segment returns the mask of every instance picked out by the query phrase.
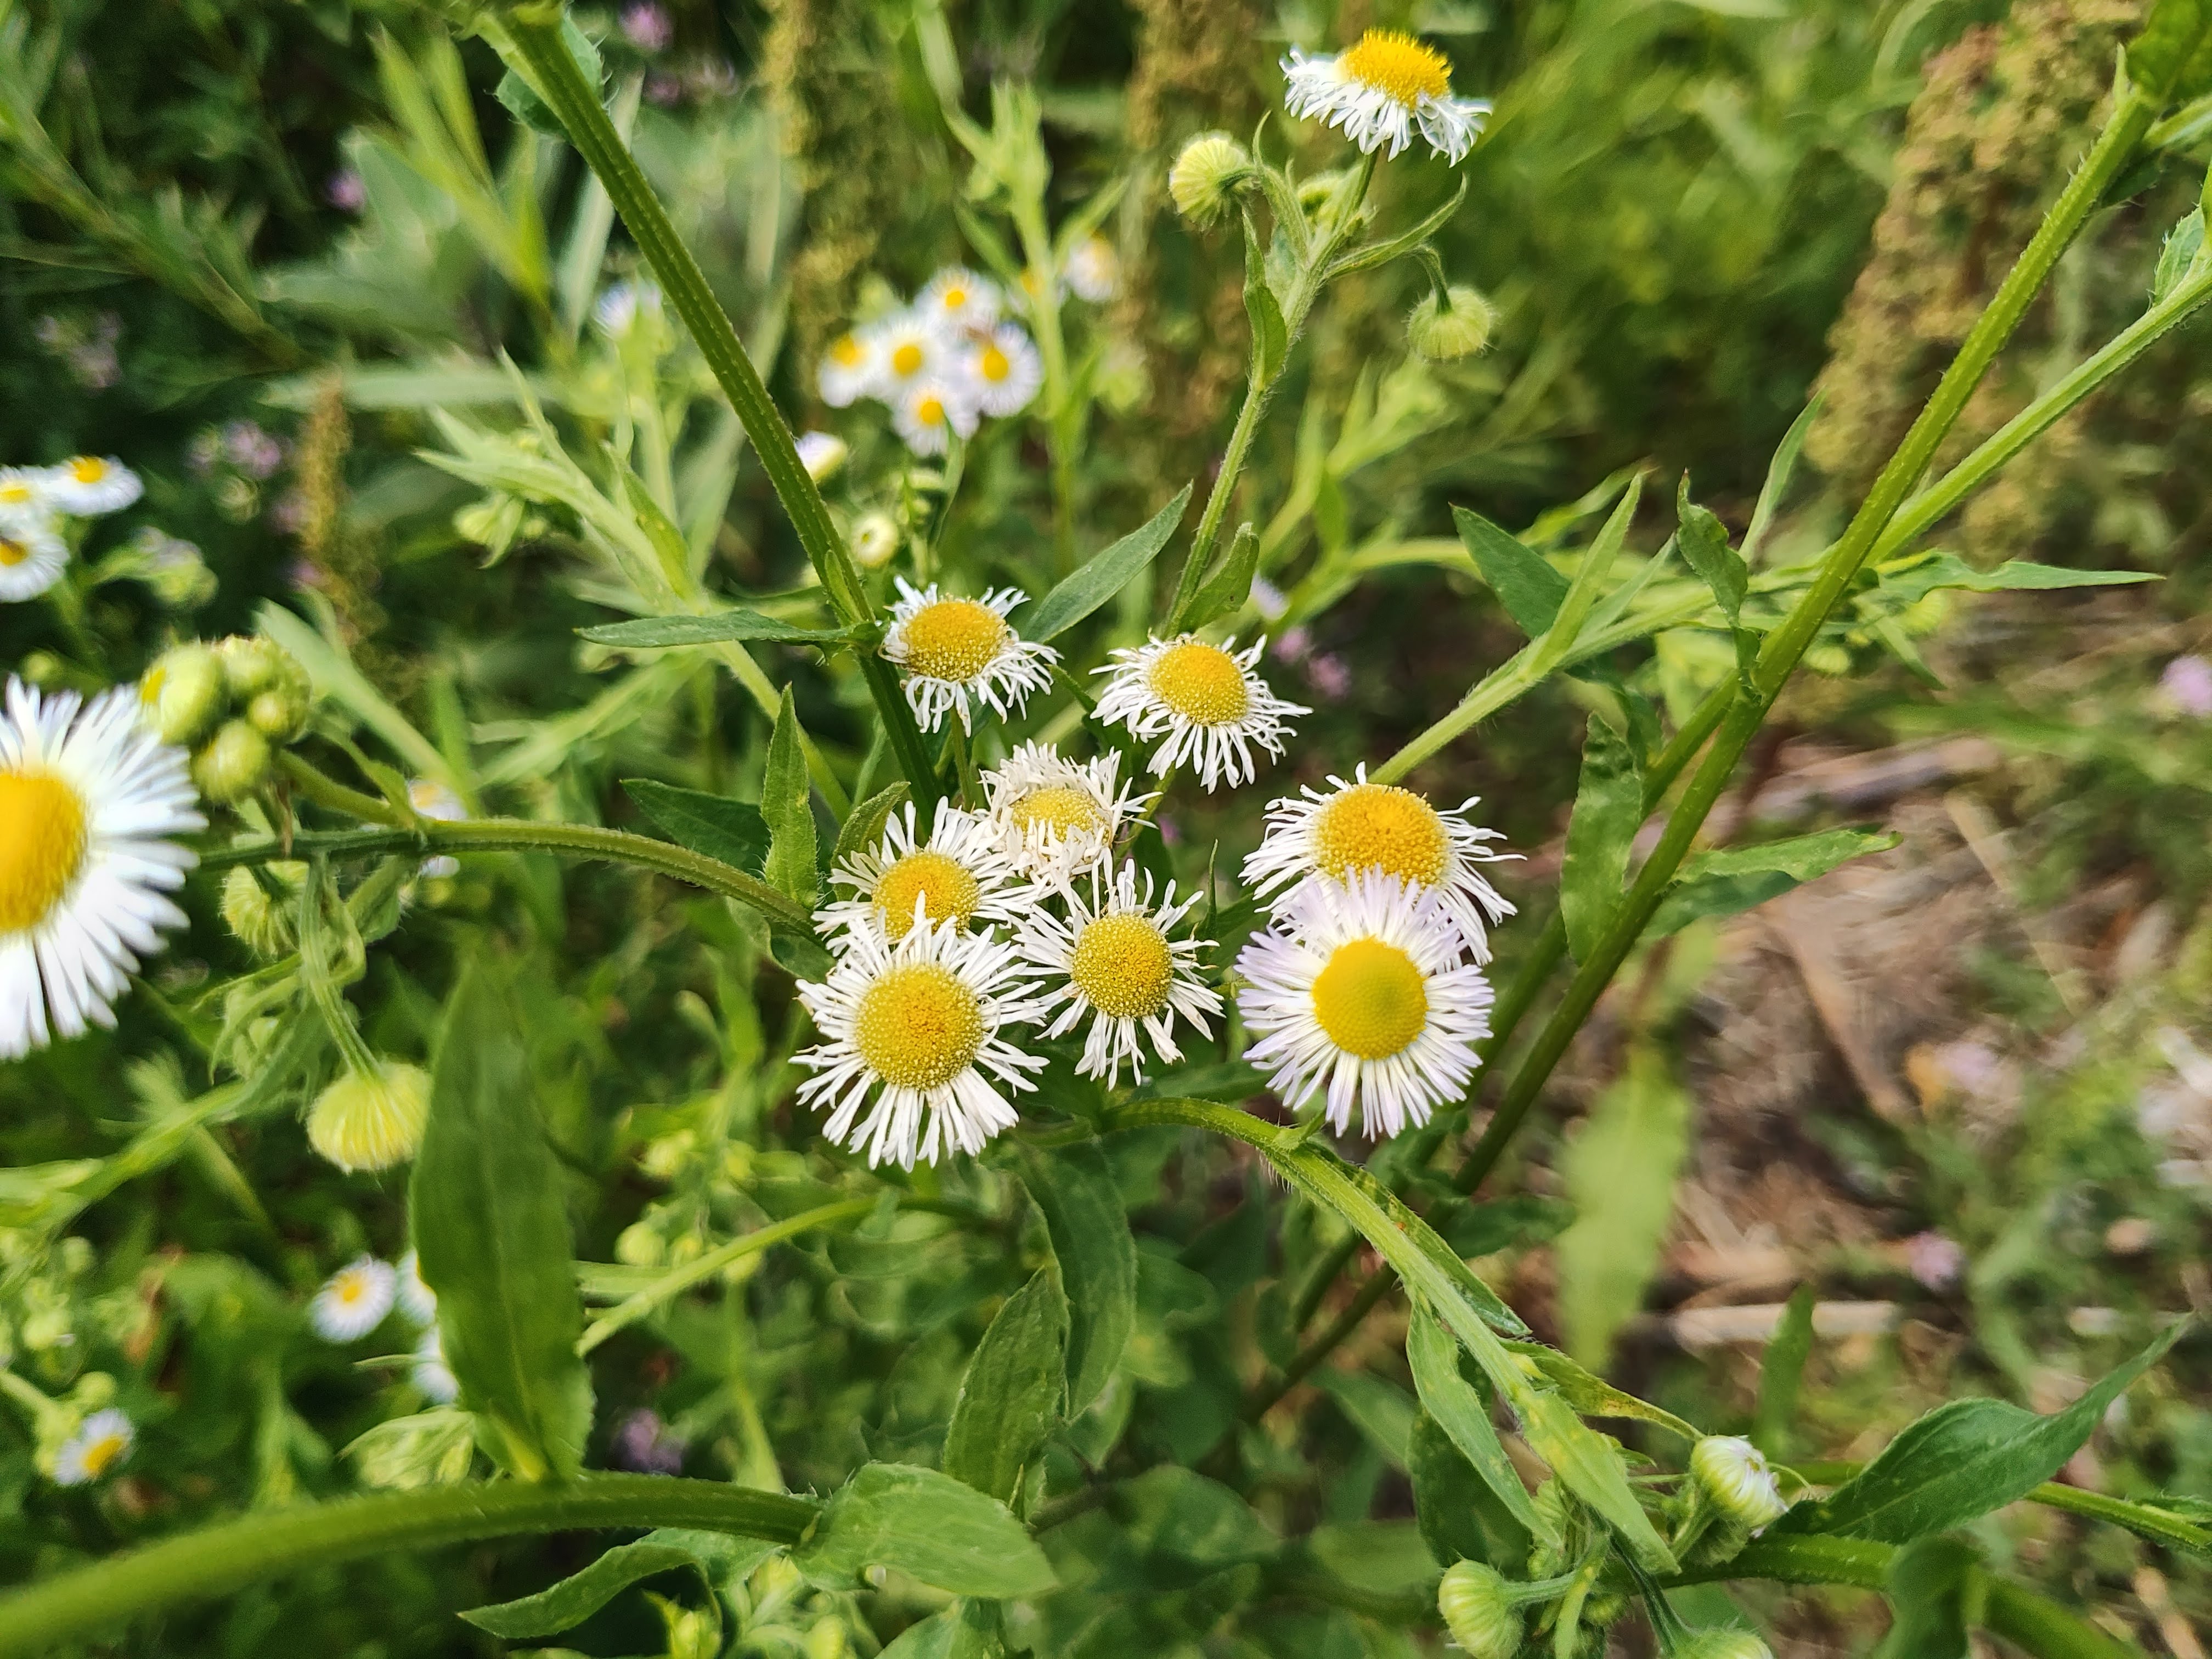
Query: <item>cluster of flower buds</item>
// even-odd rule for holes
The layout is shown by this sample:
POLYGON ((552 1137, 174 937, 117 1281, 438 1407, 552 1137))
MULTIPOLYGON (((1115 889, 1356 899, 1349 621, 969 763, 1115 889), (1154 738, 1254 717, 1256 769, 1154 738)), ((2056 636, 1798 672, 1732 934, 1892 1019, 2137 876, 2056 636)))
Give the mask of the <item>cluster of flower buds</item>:
POLYGON ((258 636, 232 636, 214 644, 195 641, 174 647, 158 659, 141 683, 141 696, 151 726, 162 742, 191 750, 192 781, 206 801, 217 805, 236 805, 260 789, 270 778, 277 749, 298 738, 306 725, 312 696, 307 674, 294 659, 274 642, 258 636))

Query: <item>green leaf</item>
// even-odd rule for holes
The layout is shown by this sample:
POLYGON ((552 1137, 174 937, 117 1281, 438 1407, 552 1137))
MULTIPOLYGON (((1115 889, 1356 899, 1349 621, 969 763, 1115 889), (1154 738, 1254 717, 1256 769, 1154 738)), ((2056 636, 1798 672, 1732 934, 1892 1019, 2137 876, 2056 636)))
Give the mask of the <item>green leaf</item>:
POLYGON ((1893 1613, 1891 1629, 1875 1651, 1875 1659, 1968 1659, 1970 1627, 1980 1620, 1978 1561, 1972 1546, 1959 1539, 1931 1536, 1903 1548, 1890 1565, 1884 1589, 1893 1613))
POLYGON ((1403 1471, 1408 1468, 1410 1437, 1418 1407, 1398 1385, 1374 1373, 1325 1366, 1316 1370, 1308 1380, 1329 1396, 1393 1468, 1403 1471))
POLYGON ((889 817, 905 802, 910 792, 908 784, 902 781, 889 786, 854 807, 841 827, 830 860, 833 870, 865 851, 872 850, 880 841, 889 817))
POLYGON ((997 1659, 1005 1650, 987 1629, 981 1615, 984 1608, 962 1605, 946 1608, 909 1627, 879 1653, 878 1659, 997 1659))
POLYGON ((423 1279, 437 1297, 437 1316, 447 1359, 469 1405, 491 1429, 488 1447, 509 1472, 524 1480, 568 1479, 579 1472, 592 1415, 589 1374, 574 1349, 584 1322, 572 1262, 562 1175, 540 1121, 518 1012, 479 963, 462 975, 434 1059, 428 1122, 410 1182, 411 1226, 423 1279))
POLYGON ((817 885, 817 833, 811 798, 811 787, 792 690, 786 684, 768 750, 763 789, 762 814, 769 831, 769 846, 762 873, 766 882, 804 905, 813 903, 817 885))
POLYGON ((1058 1264, 1070 1320, 1066 1352, 1067 1415, 1073 1419, 1088 1407, 1112 1377, 1135 1325, 1137 1254, 1120 1194, 1097 1146, 1078 1145, 1046 1152, 1029 1151, 1022 1168, 1023 1180, 1044 1220, 1058 1264))
POLYGON ((1220 1567, 1271 1555, 1280 1542, 1244 1499, 1230 1488, 1187 1468, 1164 1463, 1124 1484, 1118 1494, 1127 1516, 1127 1536, 1140 1547, 1207 1567, 1220 1567))
POLYGON ((1552 626, 1535 645, 1530 668, 1540 678, 1551 672, 1567 659, 1600 599, 1607 578, 1620 553, 1640 501, 1643 478, 1640 472, 1632 477, 1621 499, 1583 556, 1552 626))
POLYGON ((580 636, 595 643, 631 649, 662 648, 738 641, 772 641, 823 645, 849 641, 858 635, 853 628, 809 628, 780 621, 744 607, 703 615, 673 615, 579 629, 580 636))
MULTIPOLYGON (((567 131, 538 90, 517 69, 510 67, 497 84, 495 95, 510 113, 538 133, 567 142, 567 131)), ((563 13, 560 23, 560 39, 591 88, 602 88, 605 71, 597 46, 563 13)))
POLYGON ((1894 848, 1900 839, 1896 834, 1844 828, 1796 836, 1752 848, 1716 850, 1687 860, 1646 927, 1645 939, 1663 938, 1700 919, 1738 915, 1838 867, 1850 860, 1894 848))
POLYGON ((1066 1353, 1068 1314, 1066 1298, 1048 1272, 1040 1271, 1002 1305, 967 1364, 945 1437, 944 1472, 1003 1502, 1012 1502, 1019 1488, 1024 1469, 1057 1419, 1066 1394, 1066 1353))
POLYGON ((2178 286, 2204 246, 2205 216, 2201 205, 2180 220, 2165 239, 2153 278, 2149 297, 2153 307, 2165 300, 2178 286))
POLYGON ((792 1559, 809 1580, 825 1589, 853 1589, 872 1565, 895 1568, 933 1588, 956 1595, 999 1599, 1036 1595, 1054 1587, 1054 1575, 1042 1552, 1006 1505, 939 1471, 906 1465, 871 1462, 830 1498, 814 1530, 794 1549, 792 1559))
POLYGON ((1571 584, 1547 560, 1487 520, 1467 509, 1455 507, 1452 510, 1460 538, 1508 614, 1531 640, 1541 636, 1553 625, 1571 584))
POLYGON ((1632 1048, 1622 1076, 1603 1092, 1560 1159, 1565 1193, 1577 1206, 1577 1219, 1553 1244, 1560 1267, 1560 1311, 1568 1352, 1585 1365, 1602 1367, 1617 1330, 1641 1304, 1673 1212, 1675 1176, 1688 1148, 1689 1102, 1657 1048, 1640 1042, 1632 1048))
POLYGON ((1465 198, 1468 186, 1466 176, 1462 173, 1454 195, 1419 222, 1395 236, 1352 249, 1341 255, 1328 266, 1327 280, 1332 282, 1355 272, 1379 267, 1414 251, 1449 222, 1465 198))
POLYGON ((1187 507, 1193 487, 1188 484, 1145 525, 1099 552, 1054 587, 1024 617, 1022 632, 1025 639, 1038 642, 1049 641, 1105 604, 1153 560, 1172 536, 1187 507))
POLYGON ((752 874, 759 874, 769 845, 769 830, 759 808, 745 802, 648 780, 625 779, 621 786, 650 821, 679 844, 752 874))
POLYGON ((1407 1358, 1423 1409, 1443 1430, 1518 1527, 1555 1547, 1560 1542, 1556 1530, 1538 1514, 1492 1424, 1487 1403, 1459 1371, 1459 1348, 1425 1306, 1417 1304, 1407 1342, 1407 1358))
POLYGON ((1702 1436, 1694 1425, 1661 1407, 1613 1386, 1559 1350, 1533 1342, 1508 1342, 1509 1351, 1532 1362, 1568 1404, 1584 1415, 1626 1418, 1651 1423, 1692 1442, 1702 1436))
POLYGON ((1588 720, 1577 796, 1566 836, 1559 902, 1571 949, 1578 961, 1588 959, 1620 901, 1632 844, 1644 816, 1643 769, 1624 737, 1601 717, 1594 714, 1588 720))
POLYGON ((1519 1194, 1498 1200, 1474 1203, 1451 1188, 1447 1178, 1432 1176, 1436 1184, 1447 1189, 1435 1194, 1424 1211, 1430 1223, 1456 1255, 1466 1259, 1480 1259, 1517 1244, 1527 1246, 1547 1242, 1571 1224, 1575 1215, 1572 1206, 1557 1199, 1536 1194, 1519 1194))
POLYGON ((1228 553, 1194 595, 1186 611, 1170 621, 1169 632, 1175 633, 1199 629, 1219 617, 1237 611, 1248 601, 1257 566, 1260 546, 1256 528, 1249 521, 1240 526, 1228 553))
POLYGON ((2128 78, 2134 85, 2163 103, 2190 97, 2212 85, 2212 0, 2156 0, 2139 35, 2126 48, 2125 64, 2128 78))
POLYGON ((1288 331, 1278 302, 1268 283, 1265 268, 1264 245, 1249 210, 1243 214, 1245 266, 1243 301, 1251 328, 1251 379, 1262 383, 1272 380, 1288 353, 1288 331))
POLYGON ((1948 1402, 1911 1424, 1856 1476, 1819 1503, 1798 1504, 1771 1529, 1780 1534, 1826 1534, 1903 1544, 1942 1533, 2025 1497, 2058 1469, 2087 1440, 2112 1402, 2169 1350, 2187 1326, 2179 1320, 2132 1360, 2111 1372, 2066 1410, 2045 1417, 1996 1400, 1972 1399, 1948 1402))
POLYGON ((1688 475, 1685 472, 1680 483, 1677 502, 1678 521, 1677 543, 1685 560, 1709 586, 1731 629, 1738 623, 1741 605, 1748 589, 1749 572, 1745 560, 1730 545, 1726 530, 1716 514, 1690 500, 1688 475))
POLYGON ((1408 1459, 1419 1526, 1434 1559, 1446 1565, 1462 1559, 1507 1565, 1517 1571, 1525 1562, 1532 1542, 1527 1531, 1511 1516, 1453 1442, 1447 1431, 1426 1412, 1418 1414, 1410 1441, 1408 1459))
POLYGON ((1771 1458, 1786 1460, 1804 1367, 1809 1357, 1813 1339, 1813 1313, 1817 1302, 1817 1289, 1808 1282, 1793 1291, 1773 1338, 1768 1342, 1762 1357, 1753 1437, 1759 1448, 1771 1458))
POLYGON ((699 1571, 711 1591, 716 1583, 762 1560, 776 1547, 765 1542, 665 1528, 633 1543, 610 1549, 589 1566, 536 1595, 463 1612, 459 1616, 493 1635, 511 1641, 556 1635, 578 1626, 627 1587, 661 1573, 688 1567, 699 1571))
POLYGON ((1775 516, 1785 497, 1806 439, 1822 408, 1822 399, 1815 395, 1795 420, 1771 459, 1741 550, 1747 565, 1756 563, 1775 516))
POLYGON ((1901 608, 1938 589, 1961 589, 1972 592, 2033 591, 2138 584, 2163 580, 2154 573, 2080 570, 2020 560, 2009 561, 1987 571, 1978 570, 1954 554, 1938 551, 1884 565, 1877 571, 1881 594, 1901 608))

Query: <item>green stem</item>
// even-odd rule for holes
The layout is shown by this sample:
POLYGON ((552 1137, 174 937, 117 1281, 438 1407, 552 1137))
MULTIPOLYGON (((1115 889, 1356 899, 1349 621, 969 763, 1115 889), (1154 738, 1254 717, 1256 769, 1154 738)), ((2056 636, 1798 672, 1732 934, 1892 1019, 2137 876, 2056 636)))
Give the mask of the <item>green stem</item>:
POLYGON ((286 750, 278 755, 277 768, 300 796, 325 809, 365 822, 396 828, 410 827, 397 807, 386 800, 362 793, 338 783, 293 751, 286 750))
POLYGON ((295 836, 289 846, 276 838, 209 850, 201 855, 201 871, 322 854, 332 857, 361 857, 386 853, 452 854, 523 851, 550 852, 643 867, 750 905, 775 922, 811 933, 811 917, 795 901, 741 870, 679 846, 622 831, 586 825, 550 823, 495 817, 452 823, 429 820, 417 829, 389 828, 295 836))
POLYGON ((707 1480, 633 1474, 590 1474, 566 1485, 508 1483, 447 1486, 258 1513, 103 1559, 0 1599, 0 1658, 32 1654, 159 1607, 224 1595, 253 1583, 300 1571, 394 1552, 513 1534, 595 1528, 690 1527, 788 1544, 798 1542, 820 1511, 812 1501, 707 1480))

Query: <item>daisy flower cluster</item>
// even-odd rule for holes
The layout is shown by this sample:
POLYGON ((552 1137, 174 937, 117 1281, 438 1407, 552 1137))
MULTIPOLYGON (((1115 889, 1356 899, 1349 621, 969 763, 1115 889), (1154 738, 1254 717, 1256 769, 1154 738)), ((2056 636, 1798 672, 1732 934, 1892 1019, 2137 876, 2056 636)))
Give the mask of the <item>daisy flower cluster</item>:
POLYGON ((53 467, 0 467, 0 600, 24 601, 44 594, 60 580, 70 556, 65 520, 100 515, 128 507, 143 493, 138 477, 115 458, 78 456, 53 467))
POLYGON ((973 270, 955 265, 937 271, 910 305, 842 336, 831 344, 817 369, 817 388, 824 403, 840 409, 869 398, 887 404, 899 435, 917 456, 945 454, 951 437, 969 438, 983 416, 1008 417, 1028 406, 1043 383, 1042 359, 1028 333, 1006 315, 1005 298, 997 285, 973 270))
POLYGON ((416 1252, 410 1250, 394 1264, 365 1254, 335 1272, 309 1302, 309 1323, 317 1334, 331 1344, 348 1345, 372 1334, 396 1309, 416 1332, 410 1376, 418 1391, 437 1404, 448 1404, 458 1396, 458 1383, 445 1362, 436 1320, 437 1297, 420 1276, 416 1252))

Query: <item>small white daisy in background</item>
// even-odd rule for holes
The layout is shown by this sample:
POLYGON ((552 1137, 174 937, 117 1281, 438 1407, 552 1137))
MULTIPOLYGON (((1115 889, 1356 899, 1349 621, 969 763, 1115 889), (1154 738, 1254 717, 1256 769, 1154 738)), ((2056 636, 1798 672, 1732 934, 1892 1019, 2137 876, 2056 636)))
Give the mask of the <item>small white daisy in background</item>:
POLYGON ((896 408, 907 392, 921 384, 947 380, 957 372, 957 351, 955 343, 938 329, 908 313, 884 325, 876 343, 879 358, 867 392, 896 408))
POLYGON ((1024 303, 1033 313, 1046 304, 1057 305, 1063 296, 1065 283, 1056 274, 1048 284, 1036 266, 1025 266, 1019 276, 1018 284, 1024 303))
POLYGON ((144 489, 140 478, 118 459, 78 456, 45 471, 45 492, 48 503, 56 510, 77 516, 93 516, 118 510, 137 501, 144 489))
POLYGON ((1003 323, 972 337, 963 347, 961 361, 962 374, 976 407, 984 414, 1000 418, 1014 415, 1028 405, 1043 384, 1042 361, 1032 340, 1017 325, 1003 323))
POLYGON ((793 1058, 815 1073, 798 1087, 800 1103, 830 1113, 823 1131, 831 1139, 866 1153, 871 1166, 889 1158, 907 1168, 957 1151, 973 1154, 1018 1118, 1005 1093, 1034 1088, 1025 1073, 1046 1064, 999 1036, 1001 1026, 1032 1020, 1036 1012, 1013 946, 947 923, 912 927, 895 945, 873 927, 853 930, 842 957, 824 981, 801 984, 799 996, 825 1041, 793 1058))
POLYGON ((1465 816, 1480 800, 1472 797, 1450 812, 1437 810, 1416 791, 1367 781, 1364 763, 1351 782, 1332 775, 1328 794, 1305 786, 1300 796, 1279 798, 1267 807, 1267 830, 1260 847, 1245 860, 1242 872, 1255 894, 1279 910, 1298 883, 1316 878, 1345 881, 1359 870, 1376 869, 1437 896, 1477 963, 1488 961, 1487 928, 1514 911, 1486 878, 1479 866, 1514 857, 1492 849, 1501 832, 1475 826, 1465 816))
POLYGON ((1109 872, 1091 871, 1088 896, 1072 887, 1066 893, 1067 914, 1064 919, 1040 908, 1024 921, 1015 941, 1026 963, 1042 976, 1040 1021, 1057 1008, 1043 1031, 1048 1039, 1061 1036, 1091 1018, 1079 1072, 1115 1086, 1124 1062, 1141 1084, 1145 1061, 1140 1025, 1162 1063, 1174 1064, 1182 1054, 1171 1033, 1177 1015, 1206 1036, 1209 1018, 1221 1012, 1221 997, 1197 977, 1203 940, 1171 938, 1174 928, 1200 900, 1195 892, 1177 903, 1172 882, 1159 903, 1153 903, 1153 879, 1127 862, 1109 872))
POLYGON ((396 1304, 409 1320, 419 1325, 428 1326, 434 1322, 437 1302, 436 1297, 421 1277, 417 1253, 411 1249, 400 1258, 396 1268, 396 1304))
POLYGON ((1063 270, 1068 287, 1079 298, 1094 305, 1105 303, 1115 297, 1120 287, 1121 261, 1112 244, 1103 236, 1093 234, 1078 244, 1068 252, 1063 270))
POLYGON ((973 270, 957 266, 942 269, 933 276, 915 300, 913 310, 916 318, 929 326, 942 330, 983 329, 997 320, 1001 298, 995 285, 973 270))
POLYGON ((57 1451, 53 1478, 58 1485, 70 1486, 88 1485, 108 1474, 128 1455, 135 1440, 135 1428, 125 1412, 110 1407, 90 1414, 57 1451))
POLYGON ((878 510, 864 514, 853 526, 850 539, 854 559, 864 568, 874 569, 887 564, 898 550, 901 538, 896 523, 888 513, 878 510))
POLYGON ((334 1273, 319 1291, 309 1304, 309 1321, 318 1335, 332 1343, 349 1343, 367 1335, 383 1322, 394 1306, 398 1277, 392 1265, 365 1254, 334 1273))
POLYGON ((434 1324, 424 1330, 416 1345, 410 1368, 410 1379, 416 1389, 436 1405, 452 1404, 459 1394, 458 1381, 445 1358, 441 1334, 434 1324))
POLYGON ((10 677, 0 722, 0 1059, 17 1058, 49 1041, 49 1026, 64 1038, 77 1036, 92 1023, 112 1025, 112 1006, 142 958, 161 948, 158 930, 183 926, 185 915, 163 894, 180 884, 198 855, 168 838, 206 827, 196 806, 185 750, 161 744, 143 724, 136 687, 114 688, 85 703, 71 692, 46 696, 10 677))
POLYGON ((984 703, 1004 718, 1020 710, 1031 693, 1050 684, 1049 665, 1058 659, 1058 652, 1047 645, 1022 640, 1005 618, 1026 596, 1015 588, 987 592, 979 599, 941 597, 935 584, 919 592, 902 577, 896 579, 899 598, 882 647, 882 654, 906 672, 906 692, 921 726, 933 732, 957 710, 963 729, 972 731, 973 704, 984 703))
POLYGON ((1340 1133, 1347 1130, 1356 1109, 1362 1133, 1385 1137, 1427 1121, 1435 1108, 1460 1097, 1478 1066, 1474 1045, 1487 1034, 1492 990, 1480 968, 1464 959, 1458 932, 1436 896, 1370 869, 1344 884, 1323 879, 1302 884, 1270 929, 1255 937, 1238 957, 1239 1009, 1254 1039, 1245 1058, 1269 1075, 1269 1086, 1292 1109, 1324 1093, 1327 1121, 1340 1133))
POLYGON ((623 280, 611 284, 595 301, 592 316, 598 327, 611 338, 619 340, 627 336, 641 314, 658 315, 660 307, 660 293, 656 284, 623 280))
POLYGON ((830 345, 817 369, 817 391, 823 403, 833 408, 843 408, 874 393, 885 365, 886 351, 884 342, 878 330, 854 329, 842 335, 830 345))
POLYGON ((889 940, 898 941, 917 923, 965 929, 973 922, 1010 922, 1035 902, 1029 887, 1014 883, 1012 866, 998 848, 995 830, 985 818, 940 802, 927 839, 919 838, 916 807, 910 802, 886 822, 880 843, 855 854, 830 872, 831 886, 849 891, 816 913, 817 925, 836 949, 842 949, 857 932, 878 929, 889 940))
POLYGON ((0 601, 24 601, 43 595, 62 578, 68 562, 68 546, 50 517, 38 507, 0 508, 0 601))
POLYGON ((825 431, 810 430, 799 434, 794 441, 799 459, 811 477, 818 484, 835 474, 848 459, 849 448, 842 438, 825 431))
POLYGON ((43 518, 53 510, 49 491, 49 475, 46 470, 21 467, 0 467, 0 513, 34 513, 43 518))
POLYGON ((1060 880, 1085 872, 1104 858, 1125 823, 1134 820, 1154 797, 1133 793, 1134 786, 1120 782, 1118 751, 1084 763, 1066 760, 1050 744, 1031 742, 1018 746, 1000 766, 982 775, 989 818, 997 833, 999 848, 1019 875, 1060 880))
POLYGON ((918 456, 931 457, 945 453, 954 434, 964 440, 973 435, 979 422, 979 410, 965 378, 933 376, 912 384, 900 392, 893 404, 893 426, 909 450, 918 456))
POLYGON ((1152 638, 1144 647, 1112 651, 1113 662, 1093 672, 1109 676, 1094 712, 1102 724, 1124 723, 1133 737, 1145 740, 1166 736, 1148 764, 1157 777, 1187 762, 1195 765, 1208 793, 1225 780, 1231 787, 1256 777, 1255 745, 1274 757, 1283 754, 1288 718, 1311 712, 1279 698, 1254 669, 1265 649, 1264 637, 1238 653, 1233 637, 1220 647, 1188 634, 1168 641, 1152 638))
POLYGON ((1407 147, 1416 127, 1434 152, 1455 163, 1462 159, 1481 131, 1492 106, 1487 100, 1455 98, 1450 94, 1450 62, 1442 53, 1401 31, 1369 29, 1352 47, 1334 55, 1315 57, 1294 48, 1280 64, 1288 82, 1285 107, 1292 115, 1316 118, 1340 130, 1365 154, 1385 149, 1394 157, 1407 147))
MULTIPOLYGON (((407 787, 410 803, 421 817, 440 822, 459 823, 467 820, 466 807, 454 790, 435 781, 419 777, 410 780, 407 787)), ((449 878, 459 872, 459 861, 449 855, 435 855, 422 861, 418 872, 422 878, 435 879, 449 878)))

